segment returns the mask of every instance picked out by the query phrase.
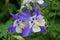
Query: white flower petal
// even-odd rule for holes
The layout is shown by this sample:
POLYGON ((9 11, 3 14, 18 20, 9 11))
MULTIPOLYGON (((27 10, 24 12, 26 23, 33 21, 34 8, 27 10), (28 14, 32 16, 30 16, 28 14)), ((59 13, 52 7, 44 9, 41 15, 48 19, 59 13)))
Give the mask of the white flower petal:
POLYGON ((32 31, 35 32, 40 32, 41 31, 40 27, 34 27, 33 25, 32 31))
POLYGON ((46 20, 42 19, 38 22, 40 22, 40 26, 45 26, 45 21, 46 20))
POLYGON ((16 20, 15 20, 13 24, 14 27, 18 27, 18 24, 22 22, 18 20, 20 19, 16 20), (16 22, 19 21, 19 23, 16 22))
POLYGON ((22 29, 20 27, 16 27, 16 32, 18 33, 22 33, 22 29))
POLYGON ((44 18, 44 16, 40 15, 36 18, 44 18))
POLYGON ((13 26, 16 27, 17 25, 17 23, 15 23, 19 20, 15 20, 13 26))
POLYGON ((39 4, 43 4, 45 2, 42 0, 36 0, 39 4))
POLYGON ((40 22, 40 26, 45 26, 45 20, 43 16, 41 15, 39 16, 37 21, 40 22))

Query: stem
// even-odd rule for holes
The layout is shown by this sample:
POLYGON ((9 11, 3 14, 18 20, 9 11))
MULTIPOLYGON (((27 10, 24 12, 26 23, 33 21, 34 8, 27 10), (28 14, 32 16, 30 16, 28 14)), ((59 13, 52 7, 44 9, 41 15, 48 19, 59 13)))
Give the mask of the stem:
POLYGON ((11 40, 11 37, 9 36, 11 36, 9 32, 8 33, 8 40, 11 40))
POLYGON ((9 5, 9 0, 6 0, 5 3, 7 5, 9 5))
MULTIPOLYGON (((56 4, 55 13, 54 17, 53 21, 54 19, 54 24, 55 24, 57 12, 57 8, 59 4, 58 5, 58 0, 57 0, 56 4)), ((55 32, 59 33, 58 32, 56 29, 56 25, 54 25, 55 29, 55 32)), ((55 37, 54 39, 56 39, 55 37)))

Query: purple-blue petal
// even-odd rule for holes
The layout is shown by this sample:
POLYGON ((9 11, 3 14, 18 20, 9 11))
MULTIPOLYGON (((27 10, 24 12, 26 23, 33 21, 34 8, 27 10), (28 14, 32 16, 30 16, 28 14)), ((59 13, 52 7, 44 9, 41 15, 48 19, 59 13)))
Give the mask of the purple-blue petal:
POLYGON ((41 31, 39 32, 46 32, 46 27, 42 26, 40 26, 41 31))
POLYGON ((8 32, 14 32, 16 27, 13 26, 13 22, 12 24, 10 24, 8 28, 8 32))
POLYGON ((28 35, 30 34, 32 30, 33 29, 29 28, 29 24, 26 24, 25 28, 24 28, 22 33, 20 34, 24 37, 30 36, 28 35))
POLYGON ((12 13, 10 15, 15 19, 13 20, 17 20, 19 18, 17 16, 12 13))
POLYGON ((36 16, 40 15, 40 12, 38 8, 38 5, 36 5, 35 4, 34 9, 33 15, 38 15, 36 16))
POLYGON ((34 11, 37 11, 38 9, 38 5, 35 5, 34 7, 34 11))
POLYGON ((26 15, 30 15, 29 14, 30 13, 29 10, 27 10, 28 12, 25 13, 29 13, 28 14, 22 13, 24 12, 20 12, 16 15, 12 14, 13 13, 10 14, 14 19, 15 20, 19 19, 24 20, 28 20, 29 18, 30 17, 26 15))
POLYGON ((25 11, 26 15, 28 15, 29 18, 30 16, 30 11, 27 7, 26 9, 26 13, 25 11))
POLYGON ((24 20, 28 20, 29 18, 25 13, 19 12, 17 15, 18 18, 19 16, 19 19, 24 20))

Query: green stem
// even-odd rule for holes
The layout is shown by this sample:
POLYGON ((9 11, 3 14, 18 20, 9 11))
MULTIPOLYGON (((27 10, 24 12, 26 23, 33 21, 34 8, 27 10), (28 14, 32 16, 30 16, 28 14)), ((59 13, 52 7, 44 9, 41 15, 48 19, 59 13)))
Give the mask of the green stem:
POLYGON ((8 33, 8 40, 11 40, 11 37, 9 36, 11 36, 9 32, 8 33))

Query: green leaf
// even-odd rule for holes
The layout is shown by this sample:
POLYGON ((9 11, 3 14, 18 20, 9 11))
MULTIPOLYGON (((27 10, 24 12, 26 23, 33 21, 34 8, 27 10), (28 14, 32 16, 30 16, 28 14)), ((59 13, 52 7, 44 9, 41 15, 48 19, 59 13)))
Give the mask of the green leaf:
POLYGON ((0 27, 1 34, 0 34, 2 38, 3 35, 6 39, 8 27, 11 22, 12 24, 12 20, 10 20, 5 23, 6 24, 1 24, 0 27))
POLYGON ((53 17, 55 14, 56 13, 50 12, 48 16, 49 17, 53 17))

